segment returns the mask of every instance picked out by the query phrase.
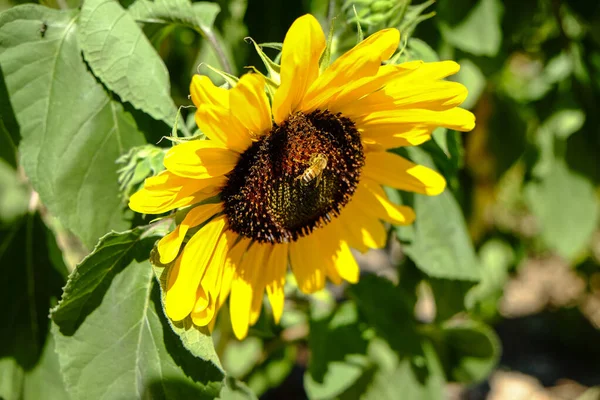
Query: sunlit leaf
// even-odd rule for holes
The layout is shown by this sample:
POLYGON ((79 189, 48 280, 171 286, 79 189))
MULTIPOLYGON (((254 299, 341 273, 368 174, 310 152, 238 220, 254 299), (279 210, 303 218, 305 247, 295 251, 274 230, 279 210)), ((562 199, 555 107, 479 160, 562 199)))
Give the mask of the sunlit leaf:
POLYGON ((496 309, 496 302, 500 297, 502 293, 502 289, 508 278, 508 269, 515 260, 514 250, 506 243, 496 239, 487 242, 480 248, 479 252, 481 267, 481 281, 468 292, 465 298, 465 306, 470 309, 475 307, 486 301, 491 301, 491 308, 496 309))
POLYGON ((502 39, 501 22, 503 11, 503 7, 502 2, 495 0, 479 0, 476 5, 469 9, 458 7, 450 0, 440 4, 439 23, 440 29, 445 40, 460 49, 478 56, 495 56, 499 51, 502 39), (448 12, 442 7, 452 8, 461 13, 468 11, 467 15, 457 23, 450 23, 449 19, 445 18, 448 12))
POLYGON ((204 34, 213 30, 213 25, 216 17, 220 10, 219 4, 207 2, 197 2, 193 3, 188 0, 137 0, 127 11, 137 21, 143 22, 164 23, 162 24, 174 23, 181 24, 204 34))
POLYGON ((11 223, 24 215, 27 211, 29 199, 28 191, 24 184, 20 181, 15 169, 1 159, 0 160, 0 227, 11 223))
POLYGON ((170 95, 170 84, 168 71, 161 59, 132 17, 115 0, 86 0, 83 4, 78 23, 77 38, 85 59, 94 73, 104 84, 124 101, 130 102, 134 107, 147 113, 157 120, 162 120, 172 126, 176 115, 177 109, 170 95))
POLYGON ((553 133, 557 137, 561 139, 566 139, 571 135, 581 129, 585 121, 585 114, 582 110, 574 109, 564 109, 556 112, 544 122, 544 127, 553 133))
MULTIPOLYGON (((435 196, 413 195, 413 204, 416 214, 416 221, 412 226, 396 227, 399 238, 405 242, 403 249, 421 270, 432 277, 450 279, 469 280, 473 281, 479 279, 479 268, 472 241, 467 230, 465 221, 461 210, 456 200, 447 188, 442 194, 435 196)), ((419 164, 434 166, 429 155, 419 148, 409 148, 408 152, 412 159, 419 164)))
POLYGON ((465 101, 461 105, 462 108, 471 109, 475 106, 485 87, 486 83, 486 79, 484 75, 477 65, 467 58, 460 61, 460 71, 452 78, 466 86, 468 91, 468 95, 465 101))
POLYGON ((229 375, 236 378, 242 378, 251 371, 254 366, 260 359, 262 352, 262 341, 256 337, 249 337, 242 341, 231 341, 228 345, 223 356, 223 364, 229 375))
POLYGON ((74 331, 62 333, 58 326, 52 325, 60 363, 67 389, 72 399, 107 398, 155 398, 178 399, 187 398, 212 399, 219 393, 223 372, 211 362, 194 356, 185 349, 179 338, 171 329, 162 310, 159 287, 149 262, 134 262, 103 284, 107 287, 101 299, 91 298, 97 305, 74 331))
POLYGON ((132 213, 124 211, 125 205, 119 197, 115 159, 133 146, 144 143, 143 135, 139 132, 131 115, 125 112, 120 104, 114 101, 91 73, 83 61, 75 36, 77 16, 76 11, 58 11, 35 5, 16 6, 0 15, 0 62, 23 139, 20 145, 21 163, 32 184, 49 210, 90 247, 107 231, 126 229, 129 224, 127 220, 132 213), (39 29, 46 26, 43 35, 39 29))
POLYGON ((142 260, 147 259, 154 244, 161 237, 145 228, 138 228, 122 233, 110 233, 101 238, 94 251, 79 264, 70 276, 59 304, 52 312, 52 319, 64 334, 71 335, 92 311, 99 307, 113 278, 135 260, 142 260))
POLYGON ((540 225, 541 235, 546 244, 568 260, 572 260, 589 243, 592 234, 596 228, 600 210, 599 202, 591 182, 584 177, 570 170, 564 162, 558 160, 553 163, 552 168, 542 180, 529 183, 525 188, 525 195, 532 213, 537 217, 540 225))

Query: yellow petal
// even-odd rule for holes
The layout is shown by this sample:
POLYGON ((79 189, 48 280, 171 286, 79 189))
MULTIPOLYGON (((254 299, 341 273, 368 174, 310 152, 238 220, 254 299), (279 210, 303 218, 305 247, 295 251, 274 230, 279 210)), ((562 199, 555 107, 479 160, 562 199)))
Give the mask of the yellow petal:
POLYGON ((180 256, 176 258, 175 262, 168 267, 169 268, 167 272, 166 285, 165 291, 168 291, 173 286, 177 279, 177 277, 179 273, 181 261, 182 256, 180 256))
POLYGON ((215 106, 202 106, 197 109, 195 116, 196 123, 200 129, 207 137, 221 145, 239 153, 244 151, 252 144, 249 132, 239 121, 235 116, 230 108, 215 106))
POLYGON ((216 313, 216 304, 211 298, 207 306, 202 308, 202 311, 194 312, 191 313, 191 318, 193 323, 198 326, 206 326, 213 320, 216 313))
POLYGON ((233 278, 236 270, 240 267, 240 263, 242 258, 249 246, 250 240, 246 238, 240 238, 238 235, 238 241, 228 253, 225 261, 219 294, 217 302, 217 310, 225 303, 225 301, 230 292, 233 278))
POLYGON ((367 132, 372 129, 377 129, 378 125, 390 126, 394 124, 398 125, 399 130, 409 125, 414 125, 434 127, 441 126, 461 131, 469 131, 473 129, 475 125, 475 116, 470 112, 460 108, 454 108, 443 111, 435 111, 424 109, 405 109, 399 108, 399 109, 370 112, 359 118, 355 117, 354 121, 357 127, 367 132))
POLYGON ((234 275, 231 289, 230 300, 230 311, 233 330, 237 338, 241 340, 247 336, 248 329, 251 322, 251 312, 253 307, 254 299, 258 297, 262 299, 264 288, 261 277, 260 271, 264 268, 263 263, 265 252, 270 246, 262 245, 258 243, 253 243, 246 253, 234 275))
POLYGON ((348 82, 338 94, 328 101, 328 107, 333 113, 342 112, 345 116, 349 116, 346 108, 354 109, 353 104, 357 102, 364 102, 361 98, 370 94, 378 91, 390 82, 397 78, 408 74, 422 64, 421 60, 416 62, 406 63, 399 65, 387 65, 380 67, 375 75, 359 79, 352 82, 348 82))
POLYGON ((353 200, 343 211, 339 218, 340 224, 347 234, 345 238, 351 246, 363 252, 367 248, 375 249, 384 247, 386 243, 387 235, 384 227, 380 221, 368 214, 357 205, 353 200))
POLYGON ((316 240, 314 234, 300 238, 297 241, 290 244, 290 262, 292 270, 297 281, 299 289, 303 292, 308 294, 313 293, 324 288, 326 272, 326 263, 330 254, 324 253, 320 242, 316 240))
POLYGON ((192 309, 191 314, 193 315, 194 313, 198 314, 199 313, 208 307, 210 301, 208 293, 204 291, 204 290, 200 285, 197 289, 196 296, 196 301, 193 308, 192 309))
POLYGON ((189 229, 203 223, 211 217, 222 210, 222 203, 216 203, 214 204, 207 204, 198 206, 189 211, 181 223, 176 228, 176 229, 165 236, 159 241, 157 245, 160 257, 160 262, 163 264, 167 264, 171 262, 176 258, 182 243, 189 229))
POLYGON ((225 183, 225 177, 221 176, 216 178, 197 180, 178 176, 168 171, 163 171, 159 175, 146 179, 145 183, 143 188, 131 196, 129 202, 129 207, 136 212, 150 214, 160 214, 178 208, 198 203, 215 195, 215 188, 220 186, 225 183))
POLYGON ((350 247, 355 249, 363 253, 369 250, 369 247, 364 243, 362 239, 362 235, 359 230, 355 229, 348 229, 348 226, 353 227, 351 223, 351 218, 343 218, 348 213, 342 210, 342 214, 331 222, 325 227, 325 230, 334 229, 337 233, 340 239, 348 243, 350 247))
POLYGON ((357 283, 359 279, 360 271, 359 267, 346 241, 340 240, 333 256, 334 266, 337 272, 341 278, 351 283, 357 283))
POLYGON ((250 137, 257 137, 270 131, 272 126, 270 105, 265 90, 265 80, 261 75, 250 73, 242 76, 235 87, 230 92, 231 109, 235 111, 235 116, 250 133, 250 137))
POLYGON ((369 114, 384 111, 394 111, 398 109, 425 109, 435 111, 444 111, 458 106, 465 100, 468 93, 466 87, 461 84, 455 82, 439 81, 431 81, 433 82, 405 83, 387 84, 382 90, 372 93, 360 99, 347 104, 337 110, 341 112, 349 118, 354 119, 363 118, 369 114))
MULTIPOLYGON (((460 69, 460 65, 453 61, 441 61, 437 62, 431 62, 423 63, 409 75, 404 78, 407 81, 417 81, 438 80, 457 73, 460 69)), ((401 66, 404 64, 398 64, 401 66)))
POLYGON ((424 166, 415 164, 400 156, 387 152, 378 152, 374 153, 367 153, 366 165, 362 168, 364 176, 380 184, 390 186, 397 189, 430 195, 436 195, 441 193, 445 188, 446 182, 443 176, 431 169, 424 166))
POLYGON ((180 270, 174 283, 167 292, 165 298, 165 307, 167 315, 172 319, 176 321, 182 320, 191 312, 195 304, 198 287, 217 242, 225 226, 225 217, 218 217, 207 224, 196 233, 187 244, 182 255, 180 270))
POLYGON ((347 84, 363 78, 376 75, 383 61, 389 59, 398 47, 400 35, 398 29, 386 29, 375 33, 364 40, 339 58, 327 68, 324 72, 310 87, 301 105, 301 111, 308 112, 318 108, 322 109, 327 108, 328 101, 344 89, 347 84))
POLYGON ((250 310, 249 325, 254 325, 259 318, 262 307, 265 289, 267 281, 265 272, 267 269, 268 265, 267 265, 270 254, 274 246, 270 244, 259 244, 262 249, 261 254, 257 256, 256 262, 252 264, 253 272, 252 271, 253 279, 253 285, 255 289, 253 296, 252 305, 250 310))
POLYGON ((221 290, 223 275, 226 265, 229 260, 229 254, 235 243, 239 235, 231 231, 225 231, 220 237, 214 252, 209 263, 206 273, 203 277, 200 285, 209 296, 216 303, 221 290))
POLYGON ((223 175, 231 171, 235 166, 239 158, 238 154, 229 150, 216 142, 208 140, 191 140, 177 145, 168 150, 164 159, 164 164, 167 169, 173 173, 180 176, 196 179, 206 179, 223 175))
POLYGON ((317 77, 319 72, 319 59, 326 46, 324 34, 317 20, 311 15, 307 14, 295 20, 286 35, 283 44, 281 60, 281 83, 274 96, 273 103, 273 116, 276 124, 280 124, 287 119, 289 115, 297 110, 306 92, 317 77))
POLYGON ((269 257, 267 264, 267 270, 269 273, 266 285, 266 290, 273 314, 275 323, 279 323, 283 311, 285 298, 284 293, 284 288, 286 273, 288 262, 288 244, 285 243, 275 245, 269 257))
POLYGON ((216 86, 212 82, 207 76, 197 74, 192 77, 192 81, 190 87, 191 99, 196 107, 209 106, 215 106, 225 108, 229 108, 229 95, 227 90, 216 86))
POLYGON ((378 151, 382 151, 388 149, 406 146, 415 146, 423 143, 431 139, 431 135, 436 126, 431 126, 407 124, 374 124, 364 128, 359 129, 363 143, 378 151))
POLYGON ((375 217, 397 225, 407 225, 412 223, 415 218, 415 214, 411 207, 397 205, 389 201, 386 194, 379 184, 364 178, 360 182, 359 187, 355 192, 354 196, 360 207, 368 213, 375 217))

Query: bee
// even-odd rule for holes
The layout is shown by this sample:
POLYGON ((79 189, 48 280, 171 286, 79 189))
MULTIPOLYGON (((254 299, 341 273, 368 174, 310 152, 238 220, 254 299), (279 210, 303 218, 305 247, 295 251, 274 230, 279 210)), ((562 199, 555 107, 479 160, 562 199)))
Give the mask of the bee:
POLYGON ((316 185, 319 185, 320 181, 321 175, 326 167, 327 167, 328 159, 326 155, 319 153, 312 155, 309 161, 309 165, 303 173, 296 178, 297 179, 301 180, 303 184, 307 185, 312 181, 316 179, 316 185))

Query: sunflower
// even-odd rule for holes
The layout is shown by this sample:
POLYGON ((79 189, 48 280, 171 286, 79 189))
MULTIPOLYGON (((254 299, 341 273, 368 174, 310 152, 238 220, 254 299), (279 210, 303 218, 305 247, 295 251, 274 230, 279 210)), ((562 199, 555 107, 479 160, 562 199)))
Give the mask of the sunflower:
POLYGON ((255 73, 246 74, 229 90, 217 87, 206 76, 194 75, 191 85, 191 97, 196 107, 196 123, 209 140, 192 140, 174 146, 165 155, 163 173, 147 179, 143 188, 130 198, 130 207, 139 213, 158 214, 180 208, 188 211, 175 229, 157 243, 161 263, 167 265, 164 302, 167 315, 176 322, 190 317, 196 326, 212 326, 217 312, 228 297, 233 332, 241 340, 259 317, 265 291, 276 323, 280 320, 284 305, 284 284, 289 265, 302 292, 311 293, 323 289, 327 278, 337 285, 344 281, 356 283, 359 278, 359 268, 350 249, 361 251, 383 247, 386 241, 385 223, 405 225, 412 223, 416 216, 411 208, 394 204, 387 198, 382 185, 426 195, 437 195, 445 189, 445 179, 436 172, 388 151, 392 148, 417 145, 429 140, 434 129, 439 126, 462 131, 474 129, 474 115, 458 107, 468 94, 465 86, 441 79, 458 71, 459 65, 450 61, 427 63, 415 61, 394 65, 385 63, 398 48, 400 35, 397 29, 381 30, 362 41, 321 72, 319 62, 326 45, 323 31, 314 17, 306 15, 297 19, 287 32, 283 45, 278 86, 270 98, 267 94, 265 77, 255 73))

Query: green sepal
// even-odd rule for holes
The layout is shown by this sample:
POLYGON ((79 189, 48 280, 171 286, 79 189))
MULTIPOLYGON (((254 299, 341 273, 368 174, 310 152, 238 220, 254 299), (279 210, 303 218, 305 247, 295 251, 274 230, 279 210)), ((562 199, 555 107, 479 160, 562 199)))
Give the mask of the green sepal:
POLYGON ((266 76, 267 80, 271 80, 277 87, 280 85, 280 65, 277 64, 272 60, 263 52, 262 47, 255 42, 251 37, 246 37, 245 40, 252 43, 257 53, 263 62, 267 70, 268 76, 266 76))
POLYGON ((134 147, 127 153, 121 156, 116 160, 117 164, 125 165, 118 170, 117 169, 119 188, 126 201, 130 196, 141 188, 146 178, 155 175, 164 170, 163 161, 165 153, 164 149, 152 145, 151 144, 134 147))

